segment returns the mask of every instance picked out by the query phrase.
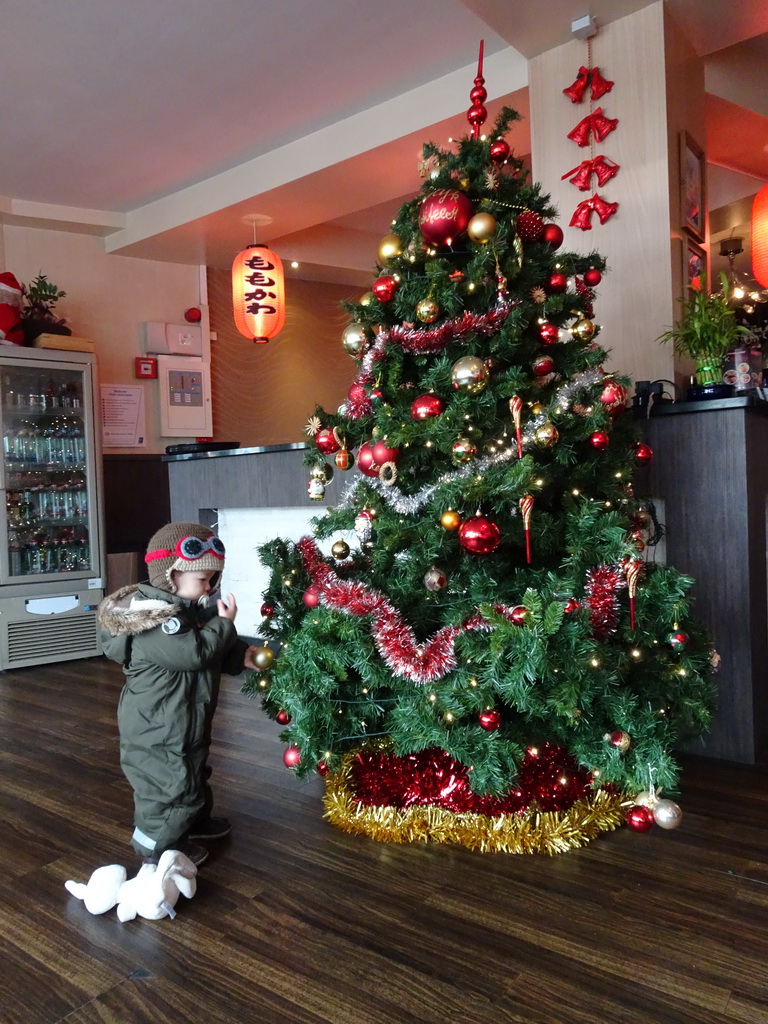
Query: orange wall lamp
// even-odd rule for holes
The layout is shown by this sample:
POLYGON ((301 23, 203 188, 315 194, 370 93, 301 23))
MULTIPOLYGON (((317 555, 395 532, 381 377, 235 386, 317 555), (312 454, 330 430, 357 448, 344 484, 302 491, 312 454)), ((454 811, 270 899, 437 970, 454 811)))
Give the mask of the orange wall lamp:
POLYGON ((285 281, 282 261, 270 248, 261 244, 252 244, 238 254, 233 263, 232 274, 233 307, 235 324, 241 334, 257 343, 265 343, 277 335, 284 326, 285 316, 285 281))
POLYGON ((753 202, 751 225, 752 268, 754 277, 763 288, 768 288, 768 185, 764 185, 758 192, 753 202))

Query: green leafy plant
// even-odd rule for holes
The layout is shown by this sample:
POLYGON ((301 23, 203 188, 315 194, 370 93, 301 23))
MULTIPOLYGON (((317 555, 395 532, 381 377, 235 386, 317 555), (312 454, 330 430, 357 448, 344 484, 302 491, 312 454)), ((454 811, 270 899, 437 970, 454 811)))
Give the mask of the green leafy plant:
POLYGON ((739 339, 750 334, 749 329, 739 324, 734 310, 729 303, 729 283, 725 273, 720 273, 722 291, 708 294, 706 276, 702 273, 700 289, 690 288, 691 296, 683 301, 681 317, 674 326, 665 331, 657 340, 661 343, 672 342, 677 355, 687 355, 697 363, 697 382, 702 384, 720 380, 720 365, 726 353, 738 346, 739 339))
POLYGON ((57 316, 54 309, 59 300, 65 297, 67 293, 48 280, 47 276, 41 272, 30 284, 22 284, 21 288, 23 301, 21 313, 22 320, 43 320, 59 325, 65 324, 66 320, 57 316))

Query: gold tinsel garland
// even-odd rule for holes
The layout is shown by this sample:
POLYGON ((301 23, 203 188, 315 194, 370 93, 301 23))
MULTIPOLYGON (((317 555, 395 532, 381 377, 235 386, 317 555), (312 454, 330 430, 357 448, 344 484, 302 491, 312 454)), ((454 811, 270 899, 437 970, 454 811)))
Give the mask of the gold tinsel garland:
POLYGON ((325 776, 324 816, 334 825, 342 830, 385 842, 435 842, 461 845, 475 851, 526 854, 546 853, 552 855, 585 845, 602 832, 614 830, 622 824, 627 810, 634 803, 631 798, 599 789, 589 796, 576 801, 566 812, 542 812, 533 804, 522 814, 503 814, 491 817, 475 813, 458 813, 430 805, 413 806, 405 809, 389 806, 365 806, 356 800, 352 790, 351 769, 355 753, 346 755, 338 772, 325 776))

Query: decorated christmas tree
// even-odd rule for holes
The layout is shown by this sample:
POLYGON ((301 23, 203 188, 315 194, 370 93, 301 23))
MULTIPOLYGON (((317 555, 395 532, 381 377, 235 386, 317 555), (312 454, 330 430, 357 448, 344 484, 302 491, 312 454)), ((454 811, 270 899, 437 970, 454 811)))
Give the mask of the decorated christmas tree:
POLYGON ((625 409, 629 381, 606 370, 592 308, 606 263, 599 255, 560 252, 563 236, 548 198, 521 168, 504 137, 517 115, 505 107, 488 136, 480 136, 486 94, 479 68, 468 114, 470 132, 450 149, 425 145, 420 193, 401 207, 380 247, 371 291, 345 306, 350 318, 342 344, 358 363, 348 396, 336 414, 317 408, 308 425, 310 496, 323 501, 330 477, 357 464, 359 472, 340 490, 336 504, 313 521, 314 533, 296 542, 278 538, 259 549, 272 574, 264 600, 260 670, 244 686, 284 728, 285 763, 301 775, 317 771, 326 778, 325 814, 339 827, 387 841, 434 840, 509 852, 560 852, 626 822, 637 831, 680 822, 674 749, 709 727, 713 704, 711 640, 688 611, 691 580, 647 557, 653 514, 632 489, 633 471, 653 457, 625 409))

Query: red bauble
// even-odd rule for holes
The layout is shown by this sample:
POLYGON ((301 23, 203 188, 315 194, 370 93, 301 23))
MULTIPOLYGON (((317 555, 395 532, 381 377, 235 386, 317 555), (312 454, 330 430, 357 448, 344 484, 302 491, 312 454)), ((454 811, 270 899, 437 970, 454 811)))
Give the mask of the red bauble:
POLYGON ((603 451, 608 447, 610 442, 610 437, 605 431, 595 431, 589 438, 590 443, 596 450, 603 451))
POLYGON ((649 831, 654 826, 654 818, 653 813, 649 808, 642 805, 635 805, 629 809, 625 819, 627 826, 635 832, 644 833, 649 831))
POLYGON ((294 768, 299 766, 301 759, 301 753, 300 748, 289 746, 283 751, 283 760, 286 767, 294 768))
POLYGON ((454 190, 444 189, 436 192, 426 198, 422 204, 419 213, 419 225, 422 235, 427 243, 436 246, 450 245, 465 231, 474 211, 472 203, 464 193, 454 190))
POLYGON ((631 747, 631 735, 622 730, 616 730, 609 734, 609 741, 612 746, 624 752, 625 752, 631 747))
POLYGON ((547 345, 556 343, 559 339, 559 328, 555 325, 548 322, 544 322, 539 325, 539 332, 542 342, 547 345))
POLYGON ((503 164, 509 158, 510 152, 510 146, 504 139, 492 141, 489 152, 492 162, 498 165, 503 164))
POLYGON ((374 461, 379 467, 388 462, 396 462, 399 456, 399 447, 390 447, 382 441, 376 441, 373 445, 371 449, 374 461))
POLYGON ((304 604, 309 608, 315 608, 319 603, 320 593, 319 588, 314 585, 310 585, 304 593, 303 598, 304 604))
POLYGON ((363 385, 358 383, 353 383, 348 390, 348 397, 351 402, 356 403, 366 401, 368 397, 367 393, 363 385))
POLYGON ((500 726, 502 720, 500 712, 495 708, 491 708, 485 710, 478 715, 478 722, 483 729, 490 732, 497 730, 500 726))
POLYGON ((441 415, 446 406, 445 400, 433 393, 427 393, 420 396, 414 400, 411 406, 411 415, 414 420, 423 420, 441 415))
POLYGON ((329 773, 329 768, 324 760, 320 760, 316 767, 318 774, 324 777, 329 773))
POLYGON ((569 598, 566 602, 564 608, 564 613, 571 614, 579 610, 580 606, 579 602, 573 598, 569 598))
POLYGON ((365 442, 360 448, 357 455, 357 464, 359 469, 364 475, 372 477, 378 477, 381 464, 377 464, 374 458, 370 442, 365 442))
POLYGON ((498 526, 491 520, 486 517, 478 515, 464 521, 458 531, 460 544, 467 551, 474 554, 484 554, 491 553, 499 546, 501 539, 501 533, 498 526))
POLYGON ((398 287, 398 283, 395 277, 390 275, 385 275, 378 278, 373 284, 371 289, 375 297, 382 303, 390 301, 396 293, 398 287))
POLYGON ((554 361, 551 356, 545 355, 536 359, 532 366, 533 371, 536 376, 543 377, 553 372, 555 365, 554 361))
POLYGON ((518 234, 523 241, 528 242, 536 241, 542 238, 544 230, 544 223, 540 215, 532 211, 523 211, 517 216, 516 229, 518 234))
POLYGON ((593 288, 600 284, 602 277, 601 272, 594 268, 589 268, 583 275, 583 281, 588 287, 593 288))
POLYGON ((642 443, 638 443, 635 450, 635 462, 639 465, 647 465, 653 460, 653 452, 649 445, 642 443))
POLYGON ((317 449, 324 454, 333 454, 339 450, 341 446, 334 435, 333 430, 329 429, 320 429, 314 438, 317 449))
POLYGON ((276 720, 279 724, 284 725, 290 724, 292 717, 288 712, 284 710, 280 710, 276 716, 276 720))
POLYGON ((619 409, 623 407, 626 401, 628 392, 624 386, 614 381, 608 381, 604 386, 600 396, 600 400, 607 408, 610 411, 619 409))
POLYGON ((559 225, 552 223, 546 223, 543 229, 542 240, 548 244, 554 249, 559 248, 564 239, 564 234, 559 225))
POLYGON ((263 603, 261 607, 260 612, 263 617, 267 618, 273 615, 275 610, 273 605, 267 603, 263 603))
POLYGON ((519 626, 525 625, 529 617, 528 609, 523 605, 513 607, 510 613, 511 622, 519 626))
POLYGON ((566 291, 568 283, 568 279, 565 274, 558 272, 553 272, 549 277, 546 286, 547 291, 551 293, 562 293, 566 291))

